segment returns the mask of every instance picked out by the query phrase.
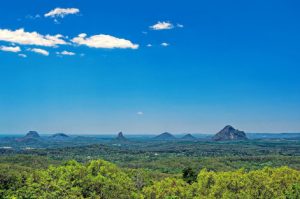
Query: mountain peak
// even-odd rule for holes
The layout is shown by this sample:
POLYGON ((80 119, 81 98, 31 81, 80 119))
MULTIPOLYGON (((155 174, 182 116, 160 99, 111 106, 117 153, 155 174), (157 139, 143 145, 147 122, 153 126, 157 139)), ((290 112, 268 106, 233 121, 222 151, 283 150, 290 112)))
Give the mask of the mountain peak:
POLYGON ((184 135, 181 139, 186 140, 192 140, 197 139, 195 137, 190 134, 188 134, 184 135))
POLYGON ((21 138, 17 138, 16 141, 19 142, 35 142, 39 140, 40 140, 40 136, 38 132, 34 131, 29 131, 25 136, 21 138))
POLYGON ((116 138, 116 140, 122 141, 126 141, 127 140, 124 136, 122 132, 119 132, 116 138))
POLYGON ((154 139, 159 140, 172 140, 176 139, 176 137, 172 135, 172 134, 168 132, 165 132, 155 137, 154 139))
POLYGON ((236 130, 233 126, 229 125, 227 125, 221 130, 224 131, 232 131, 236 130))
POLYGON ((30 138, 40 138, 40 136, 38 132, 36 131, 29 131, 26 135, 25 137, 30 138))
POLYGON ((236 140, 246 140, 248 139, 244 131, 240 131, 236 129, 230 125, 227 125, 219 132, 213 137, 213 140, 218 141, 236 140))

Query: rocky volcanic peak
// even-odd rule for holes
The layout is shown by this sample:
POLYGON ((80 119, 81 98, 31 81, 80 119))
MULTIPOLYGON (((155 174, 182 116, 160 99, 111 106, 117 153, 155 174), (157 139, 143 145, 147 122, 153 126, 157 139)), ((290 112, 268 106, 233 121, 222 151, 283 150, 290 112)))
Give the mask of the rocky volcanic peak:
POLYGON ((123 141, 127 140, 124 136, 122 132, 119 132, 117 138, 116 136, 116 140, 123 141))
POLYGON ((195 137, 190 134, 188 134, 184 135, 181 139, 188 140, 192 140, 197 139, 195 137))
POLYGON ((154 139, 159 140, 173 140, 177 138, 175 137, 170 133, 166 132, 164 133, 163 133, 155 137, 154 139))
POLYGON ((238 140, 246 140, 248 139, 244 131, 240 131, 236 129, 229 125, 227 126, 226 126, 219 132, 213 137, 213 140, 217 141, 238 140))

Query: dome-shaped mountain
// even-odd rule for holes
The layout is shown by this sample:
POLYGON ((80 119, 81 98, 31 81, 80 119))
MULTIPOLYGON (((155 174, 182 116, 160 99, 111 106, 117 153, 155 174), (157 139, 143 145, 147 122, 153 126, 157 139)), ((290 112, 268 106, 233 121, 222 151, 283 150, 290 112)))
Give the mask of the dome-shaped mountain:
POLYGON ((236 129, 229 125, 227 125, 219 132, 213 137, 213 140, 218 141, 222 141, 239 140, 246 140, 248 139, 244 131, 240 131, 236 129))
POLYGON ((24 137, 16 139, 16 141, 21 142, 35 142, 39 140, 40 138, 40 136, 38 132, 34 131, 29 131, 24 137))
POLYGON ((117 141, 126 141, 127 140, 124 136, 122 132, 119 132, 116 138, 117 141))
POLYGON ((57 139, 62 140, 60 139, 65 139, 69 138, 69 136, 63 133, 55 133, 57 134, 53 134, 53 135, 49 137, 52 139, 57 139))
POLYGON ((38 132, 34 131, 30 131, 24 136, 27 138, 40 138, 40 136, 38 132))
POLYGON ((170 133, 166 132, 164 133, 163 133, 153 138, 156 140, 174 140, 177 138, 170 133))
POLYGON ((185 140, 195 140, 196 138, 190 134, 187 134, 185 135, 180 139, 185 140))

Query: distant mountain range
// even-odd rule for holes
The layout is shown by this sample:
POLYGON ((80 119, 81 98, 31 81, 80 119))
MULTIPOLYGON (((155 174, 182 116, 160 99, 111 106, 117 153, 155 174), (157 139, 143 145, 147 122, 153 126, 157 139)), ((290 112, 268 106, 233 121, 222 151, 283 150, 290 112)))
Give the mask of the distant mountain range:
POLYGON ((300 140, 300 133, 247 133, 247 134, 243 131, 238 130, 233 127, 229 125, 224 127, 221 131, 214 135, 210 134, 198 134, 173 135, 172 133, 166 132, 156 136, 150 135, 129 135, 125 137, 123 133, 119 132, 117 136, 109 135, 92 135, 70 136, 66 134, 62 133, 58 133, 51 135, 41 135, 36 131, 29 131, 25 136, 7 135, 0 135, 0 147, 4 147, 23 148, 28 147, 37 148, 58 147, 73 146, 95 144, 103 143, 112 144, 128 144, 136 142, 149 142, 153 141, 178 142, 183 142, 220 141, 226 141, 255 140, 259 139, 262 140, 300 140))
POLYGON ((16 138, 15 141, 20 142, 35 142, 44 141, 48 139, 55 140, 64 140, 69 138, 69 136, 63 133, 57 133, 52 135, 48 137, 41 137, 37 131, 29 131, 25 136, 20 138, 16 138))
MULTIPOLYGON (((242 140, 246 140, 248 139, 245 133, 246 132, 240 131, 238 130, 229 125, 227 125, 220 131, 216 134, 210 138, 206 139, 209 141, 209 140, 216 141, 229 141, 242 140)), ((187 134, 180 138, 176 138, 175 136, 168 132, 166 132, 154 137, 154 140, 167 141, 172 141, 176 140, 178 141, 182 140, 187 141, 200 140, 190 134, 187 134)))

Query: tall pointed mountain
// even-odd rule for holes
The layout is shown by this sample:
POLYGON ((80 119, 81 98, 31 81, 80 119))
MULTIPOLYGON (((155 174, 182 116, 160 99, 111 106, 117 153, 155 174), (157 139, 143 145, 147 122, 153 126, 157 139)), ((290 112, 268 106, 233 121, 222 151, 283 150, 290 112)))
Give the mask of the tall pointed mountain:
POLYGON ((119 132, 116 138, 116 140, 121 141, 126 141, 127 140, 124 136, 122 132, 119 132))

